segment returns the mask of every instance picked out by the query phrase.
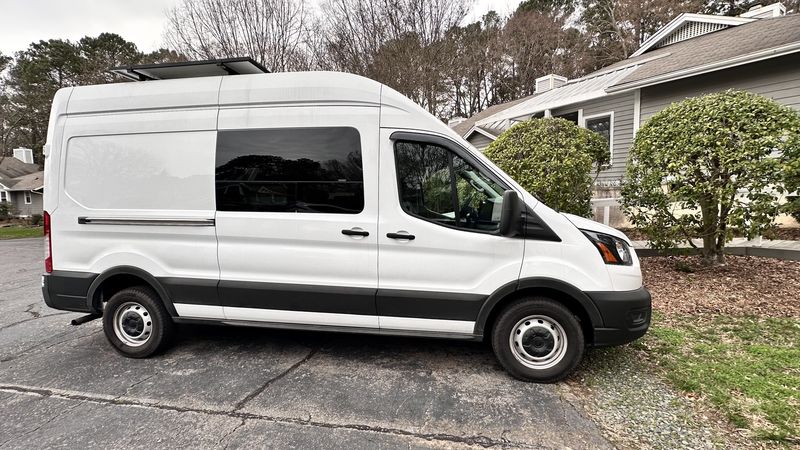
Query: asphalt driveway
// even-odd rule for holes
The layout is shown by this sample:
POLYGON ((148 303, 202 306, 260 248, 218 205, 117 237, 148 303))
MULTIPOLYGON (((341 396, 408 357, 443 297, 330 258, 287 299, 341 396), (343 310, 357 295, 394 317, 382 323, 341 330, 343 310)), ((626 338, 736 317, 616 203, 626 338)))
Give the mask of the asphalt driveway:
POLYGON ((586 417, 579 406, 563 397, 560 386, 528 384, 511 379, 497 364, 487 344, 452 341, 205 326, 181 326, 176 340, 166 353, 147 360, 123 359, 105 341, 99 320, 74 328, 68 321, 80 315, 50 309, 42 301, 40 289, 43 250, 40 238, 0 242, 0 443, 0 448, 63 447, 209 447, 238 446, 282 448, 449 448, 474 447, 543 448, 611 448, 594 423, 586 417))

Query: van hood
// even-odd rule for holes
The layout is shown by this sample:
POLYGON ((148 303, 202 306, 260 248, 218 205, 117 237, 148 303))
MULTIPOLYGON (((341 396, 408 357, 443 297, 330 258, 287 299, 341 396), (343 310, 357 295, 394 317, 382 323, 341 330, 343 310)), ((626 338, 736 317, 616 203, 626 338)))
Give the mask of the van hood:
POLYGON ((565 217, 574 225, 581 230, 586 230, 606 234, 620 238, 626 241, 629 245, 632 244, 629 238, 623 233, 616 229, 598 222, 579 216, 567 213, 560 213, 565 217))

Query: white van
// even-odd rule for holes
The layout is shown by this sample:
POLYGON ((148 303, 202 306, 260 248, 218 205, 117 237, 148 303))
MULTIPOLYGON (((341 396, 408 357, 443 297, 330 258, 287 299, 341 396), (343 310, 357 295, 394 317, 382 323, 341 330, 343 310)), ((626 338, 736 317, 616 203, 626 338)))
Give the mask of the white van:
POLYGON ((81 322, 102 316, 105 333, 115 350, 128 357, 147 357, 164 348, 178 323, 200 323, 489 340, 500 363, 513 377, 547 383, 563 378, 578 365, 586 346, 620 345, 644 335, 650 322, 650 295, 643 286, 639 262, 626 235, 610 227, 548 208, 436 118, 393 89, 366 78, 344 73, 310 72, 197 77, 64 88, 54 98, 45 149, 44 215, 47 252, 42 286, 45 303, 52 308, 89 313, 81 322))

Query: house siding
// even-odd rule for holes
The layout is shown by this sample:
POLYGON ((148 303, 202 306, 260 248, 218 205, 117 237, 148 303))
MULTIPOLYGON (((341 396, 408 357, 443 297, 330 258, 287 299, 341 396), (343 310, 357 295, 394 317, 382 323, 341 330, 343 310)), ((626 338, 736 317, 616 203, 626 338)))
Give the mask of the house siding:
POLYGON ((468 140, 469 143, 482 152, 493 142, 493 140, 479 133, 473 133, 468 140))
POLYGON ((600 185, 615 185, 623 178, 629 150, 632 144, 633 138, 634 108, 634 92, 628 92, 609 96, 552 111, 553 116, 570 113, 583 108, 583 118, 594 116, 610 112, 614 112, 612 137, 613 151, 612 163, 609 168, 602 171, 597 180, 600 185))
POLYGON ((800 111, 800 55, 796 54, 770 60, 667 83, 642 89, 641 100, 641 117, 642 123, 672 103, 681 101, 687 98, 730 89, 742 89, 768 97, 800 111))
POLYGON ((19 216, 30 216, 34 214, 42 214, 43 210, 43 195, 35 192, 31 192, 31 204, 25 204, 24 199, 24 192, 20 191, 13 191, 11 194, 11 200, 13 207, 12 213, 19 216))

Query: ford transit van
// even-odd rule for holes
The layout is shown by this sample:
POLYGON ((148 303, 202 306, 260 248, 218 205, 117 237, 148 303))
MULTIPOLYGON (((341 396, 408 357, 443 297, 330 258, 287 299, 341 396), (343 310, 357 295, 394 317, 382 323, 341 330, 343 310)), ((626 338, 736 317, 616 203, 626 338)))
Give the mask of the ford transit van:
POLYGON ((52 308, 87 313, 89 319, 101 317, 108 341, 122 356, 145 358, 164 348, 180 323, 206 323, 465 339, 490 341, 500 363, 513 377, 545 383, 561 379, 577 366, 587 346, 618 345, 642 337, 650 322, 650 295, 643 286, 639 262, 627 236, 611 227, 548 208, 436 118, 393 89, 363 77, 343 73, 311 72, 196 77, 63 88, 54 97, 45 150, 45 271, 42 284, 45 303, 52 308))

